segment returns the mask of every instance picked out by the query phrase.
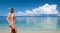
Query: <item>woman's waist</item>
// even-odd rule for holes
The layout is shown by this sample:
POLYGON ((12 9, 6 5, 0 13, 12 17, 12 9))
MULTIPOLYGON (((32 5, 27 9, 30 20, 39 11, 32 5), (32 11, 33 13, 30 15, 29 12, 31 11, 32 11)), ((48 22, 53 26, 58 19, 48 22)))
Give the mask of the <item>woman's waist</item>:
POLYGON ((10 23, 10 25, 15 25, 15 23, 10 23))

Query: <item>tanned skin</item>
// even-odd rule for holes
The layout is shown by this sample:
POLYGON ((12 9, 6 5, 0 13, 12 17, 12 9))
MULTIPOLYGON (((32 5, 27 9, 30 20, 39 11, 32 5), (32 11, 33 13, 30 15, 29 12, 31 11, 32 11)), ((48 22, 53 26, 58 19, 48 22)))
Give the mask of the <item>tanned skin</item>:
POLYGON ((9 22, 10 26, 10 33, 13 33, 11 32, 16 33, 17 33, 16 29, 15 22, 14 10, 12 7, 9 15, 8 14, 7 21, 9 22))

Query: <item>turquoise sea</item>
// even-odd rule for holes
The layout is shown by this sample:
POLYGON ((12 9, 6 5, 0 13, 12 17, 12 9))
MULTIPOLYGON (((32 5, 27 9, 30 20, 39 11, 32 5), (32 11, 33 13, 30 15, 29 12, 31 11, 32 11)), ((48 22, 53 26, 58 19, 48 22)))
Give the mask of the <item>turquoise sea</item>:
MULTIPOLYGON (((17 32, 20 33, 24 33, 28 32, 26 33, 35 32, 36 33, 37 30, 37 32, 38 33, 38 30, 40 33, 40 31, 44 32, 43 31, 47 32, 45 31, 53 31, 51 32, 55 31, 53 32, 58 31, 60 31, 60 17, 16 17, 15 26, 16 24, 17 32)), ((8 17, 0 17, 0 33, 9 33, 9 24, 7 20, 5 19, 8 17)))

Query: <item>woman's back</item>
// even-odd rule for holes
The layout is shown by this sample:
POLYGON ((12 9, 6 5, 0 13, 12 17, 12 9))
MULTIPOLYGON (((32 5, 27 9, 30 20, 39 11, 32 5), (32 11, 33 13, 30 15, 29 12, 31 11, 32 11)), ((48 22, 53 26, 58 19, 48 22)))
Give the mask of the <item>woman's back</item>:
POLYGON ((9 21, 10 23, 14 23, 15 19, 15 18, 14 14, 10 14, 9 17, 9 21))

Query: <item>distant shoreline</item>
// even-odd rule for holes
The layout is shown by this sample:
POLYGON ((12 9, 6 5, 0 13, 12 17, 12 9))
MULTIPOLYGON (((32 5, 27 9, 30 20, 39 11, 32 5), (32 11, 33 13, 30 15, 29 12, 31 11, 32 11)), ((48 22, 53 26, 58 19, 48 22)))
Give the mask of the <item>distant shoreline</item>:
MULTIPOLYGON (((18 17, 60 17, 60 16, 15 16, 18 17)), ((6 16, 0 16, 1 17, 8 17, 6 16)))

